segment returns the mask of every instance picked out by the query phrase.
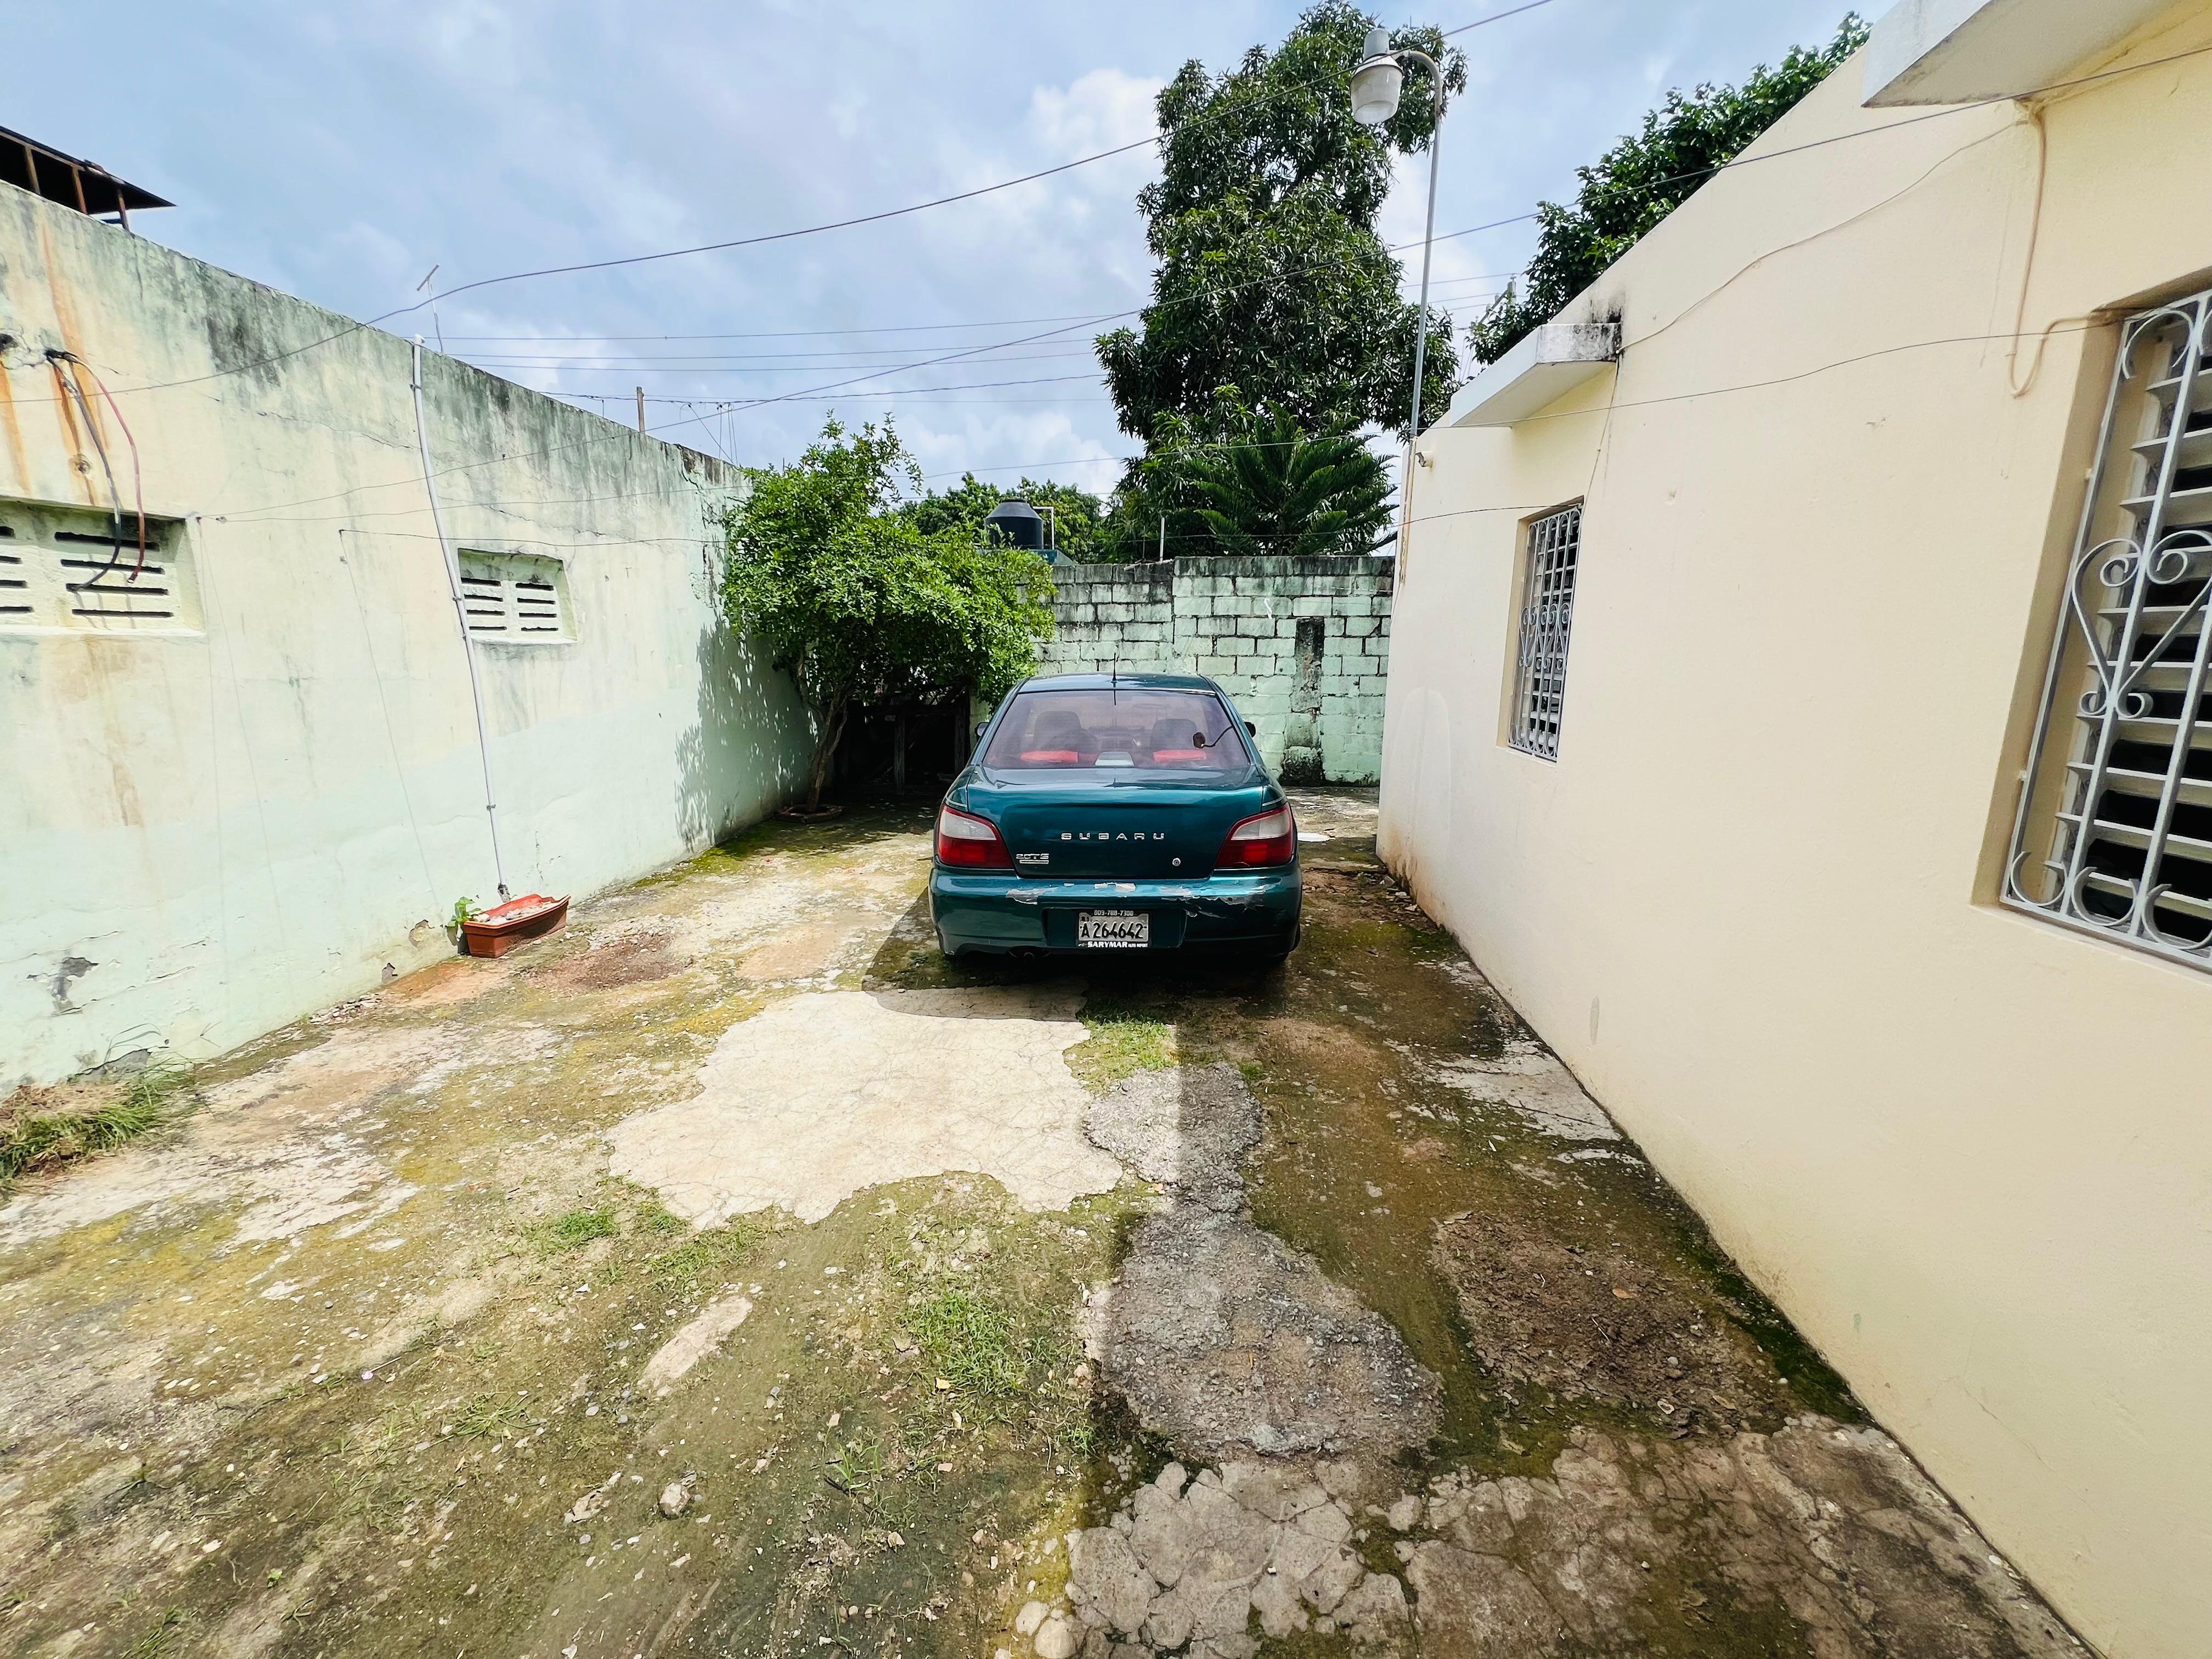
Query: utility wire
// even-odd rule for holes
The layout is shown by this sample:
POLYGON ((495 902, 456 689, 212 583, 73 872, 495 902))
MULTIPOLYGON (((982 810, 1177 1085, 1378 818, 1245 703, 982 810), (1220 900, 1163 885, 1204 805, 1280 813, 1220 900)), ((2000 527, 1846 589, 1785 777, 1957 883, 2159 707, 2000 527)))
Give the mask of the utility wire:
MULTIPOLYGON (((1875 137, 1906 126, 2045 94, 2099 82, 2116 76, 2155 68, 2212 52, 2212 46, 2207 46, 2058 82, 2016 94, 1989 98, 1968 104, 1948 106, 1913 117, 1750 156, 1740 155, 1707 167, 1689 170, 1656 183, 1679 182, 1826 147, 1855 139, 1875 137)), ((672 431, 714 419, 728 411, 755 409, 785 402, 814 398, 821 393, 841 391, 900 370, 880 369, 839 381, 757 399, 733 402, 710 415, 696 416, 655 428, 656 433, 672 431)), ((921 368, 967 358, 995 350, 1002 350, 1065 334, 1068 330, 1064 326, 1021 338, 963 349, 904 366, 908 368, 921 368)), ((1537 214, 1530 212, 1510 216, 1438 237, 1435 240, 1449 240, 1534 218, 1537 214)), ((271 507, 342 498, 361 489, 395 487, 412 480, 395 480, 391 485, 362 485, 333 495, 290 503, 271 504, 271 507)), ((495 457, 444 469, 447 473, 525 457, 495 457)), ((1106 317, 1085 319, 1092 322, 1139 315, 1150 307, 1141 307, 1106 317)), ((530 453, 550 453, 554 450, 576 447, 564 444, 530 453)), ((1281 281, 1284 273, 1273 273, 1265 281, 1281 281)), ((1389 251, 1398 252, 1413 243, 1389 251)), ((605 438, 579 441, 604 441, 605 438)), ((1218 299, 1218 294, 1204 297, 1218 299)))
MULTIPOLYGON (((793 229, 641 254, 580 262, 509 273, 465 283, 349 325, 321 337, 253 362, 199 375, 125 390, 140 392, 175 388, 225 378, 295 356, 397 318, 424 310, 461 294, 538 277, 629 267, 700 254, 762 246, 886 222, 1000 192, 1165 142, 1170 135, 1159 131, 1145 137, 1013 178, 897 208, 793 229)), ((1298 88, 1286 88, 1207 109, 1194 119, 1212 119, 1232 112, 1245 103, 1289 96, 1298 88)), ((1465 26, 1454 33, 1497 20, 1495 16, 1465 26)), ((1552 0, 1532 0, 1538 5, 1552 0)))

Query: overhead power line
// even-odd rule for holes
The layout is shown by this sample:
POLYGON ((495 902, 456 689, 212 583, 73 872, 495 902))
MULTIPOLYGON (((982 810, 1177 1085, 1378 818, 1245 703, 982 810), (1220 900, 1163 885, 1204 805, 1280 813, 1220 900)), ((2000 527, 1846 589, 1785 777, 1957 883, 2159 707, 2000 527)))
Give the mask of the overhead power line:
MULTIPOLYGON (((2142 71, 2212 52, 2210 45, 2004 96, 1984 99, 1971 104, 1948 106, 1903 119, 1753 155, 1740 155, 1706 167, 1689 170, 1657 183, 1678 182, 1731 170, 1852 140, 1877 137, 1900 128, 2043 94, 2094 83, 2119 76, 2142 71)), ((813 400, 822 393, 842 391, 901 370, 878 369, 839 381, 755 399, 730 402, 711 412, 667 423, 655 431, 664 433, 716 420, 726 413, 760 408, 780 403, 813 400)), ((1068 332, 1064 326, 1020 338, 957 350, 905 366, 908 368, 928 367, 1030 343, 1068 332)), ((1435 240, 1449 240, 1535 218, 1534 212, 1510 216, 1437 237, 1435 240)), ((527 457, 521 454, 483 458, 442 469, 440 475, 527 457)), ((359 490, 401 486, 415 479, 399 479, 387 485, 363 485, 328 495, 306 499, 309 501, 341 499, 359 490)), ((1107 317, 1083 319, 1087 323, 1137 315, 1148 307, 1138 307, 1107 317)), ((527 453, 531 455, 577 446, 562 445, 527 453)), ((262 508, 244 511, 267 511, 291 503, 274 503, 262 508)), ((1283 273, 1274 273, 1265 280, 1281 281, 1283 273)), ((142 387, 131 390, 152 390, 159 387, 142 387)), ((603 438, 579 442, 604 441, 603 438)))
MULTIPOLYGON (((1004 191, 1162 143, 1169 135, 1158 133, 1010 179, 892 209, 795 228, 636 255, 619 256, 507 273, 461 284, 362 321, 356 321, 312 342, 207 374, 127 389, 145 392, 190 386, 235 375, 302 354, 394 319, 420 312, 464 293, 541 277, 629 267, 708 253, 768 245, 890 221, 1004 191)), ((1197 118, 1210 119, 1227 112, 1233 105, 1211 108, 1197 118)), ((1288 95, 1292 88, 1255 95, 1253 100, 1288 95)), ((1476 21, 1454 33, 1498 20, 1509 13, 1476 21)), ((1533 0, 1525 10, 1553 0, 1533 0)))

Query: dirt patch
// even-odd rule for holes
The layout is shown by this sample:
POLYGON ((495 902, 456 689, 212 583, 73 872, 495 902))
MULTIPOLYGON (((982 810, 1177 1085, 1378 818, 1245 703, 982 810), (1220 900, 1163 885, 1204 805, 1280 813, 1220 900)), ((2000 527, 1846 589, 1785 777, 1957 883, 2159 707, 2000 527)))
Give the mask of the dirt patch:
POLYGON ((532 972, 532 977, 542 984, 562 989, 589 992, 615 988, 664 979, 688 967, 687 960, 671 949, 669 939, 656 933, 639 932, 594 936, 585 947, 532 972))
POLYGON ((1643 1255, 1619 1243, 1583 1247, 1548 1233, 1534 1233, 1494 1212, 1476 1212, 1450 1219, 1437 1229, 1436 1268, 1455 1288, 1468 1340, 1480 1362, 1502 1380, 1542 1388, 1564 1396, 1627 1406, 1678 1431, 1734 1431, 1750 1418, 1770 1419, 1793 1408, 1767 1360, 1711 1291, 1674 1262, 1643 1255))
POLYGON ((1082 1138, 1087 1096, 1066 1069, 1064 1051, 1083 1038, 1075 992, 1066 988, 1019 987, 962 990, 811 993, 793 997, 730 1029, 700 1069, 696 1097, 627 1119, 611 1131, 614 1173, 657 1190, 675 1213, 702 1225, 776 1206, 812 1222, 866 1186, 957 1170, 991 1174, 1030 1207, 1061 1209, 1079 1195, 1109 1191, 1122 1176, 1119 1165, 1082 1138))
POLYGON ((750 980, 770 982, 811 977, 824 971, 837 960, 848 941, 847 931, 823 922, 801 927, 749 951, 736 964, 738 974, 750 980))
POLYGON ((485 994, 506 981, 508 971, 507 964, 486 959, 459 957, 404 976, 378 994, 378 1001, 384 1006, 407 1008, 438 1008, 459 1006, 485 994))

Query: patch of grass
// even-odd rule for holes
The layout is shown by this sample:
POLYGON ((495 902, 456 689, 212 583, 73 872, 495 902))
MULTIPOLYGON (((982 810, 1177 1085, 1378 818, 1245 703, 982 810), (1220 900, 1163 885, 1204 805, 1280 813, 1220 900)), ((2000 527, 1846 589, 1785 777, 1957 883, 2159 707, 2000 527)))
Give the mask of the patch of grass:
POLYGON ((0 1104, 0 1190, 27 1170, 52 1167, 112 1150, 162 1124, 193 1101, 191 1069, 176 1060, 155 1061, 132 1077, 111 1097, 81 1105, 68 1103, 58 1091, 26 1085, 0 1104))
POLYGON ((1082 1015, 1091 1037, 1066 1052, 1067 1064, 1078 1079, 1094 1090, 1104 1089, 1141 1071, 1176 1066, 1180 1058, 1175 1026, 1139 1009, 1117 1004, 1094 1001, 1082 1015))
POLYGON ((664 1236, 679 1234, 689 1231, 690 1224, 653 1199, 647 1199, 639 1205, 635 1212, 637 1229, 641 1233, 664 1236))
POLYGON ((927 1297, 908 1316, 907 1325, 937 1375, 951 1381, 956 1390, 975 1398, 1001 1400, 1023 1389, 1033 1356, 1016 1330, 1014 1322, 1001 1306, 963 1285, 949 1285, 927 1297))
POLYGON ((694 1292, 702 1282, 735 1268, 769 1230, 765 1223, 749 1218, 739 1218, 722 1227, 702 1231, 655 1257, 648 1263, 648 1271, 674 1294, 685 1297, 694 1292))
POLYGON ((549 1252, 563 1252, 579 1249, 598 1238, 611 1237, 617 1231, 615 1212, 611 1207, 574 1210, 555 1219, 532 1228, 532 1236, 540 1248, 549 1252))
POLYGON ((484 1394, 475 1396, 453 1416, 451 1426, 454 1436, 473 1437, 505 1437, 525 1422, 526 1411, 521 1400, 484 1394))
POLYGON ((188 1615, 182 1607, 173 1606, 167 1608, 149 1632, 125 1650, 125 1659, 161 1659, 175 1651, 185 1638, 188 1615))

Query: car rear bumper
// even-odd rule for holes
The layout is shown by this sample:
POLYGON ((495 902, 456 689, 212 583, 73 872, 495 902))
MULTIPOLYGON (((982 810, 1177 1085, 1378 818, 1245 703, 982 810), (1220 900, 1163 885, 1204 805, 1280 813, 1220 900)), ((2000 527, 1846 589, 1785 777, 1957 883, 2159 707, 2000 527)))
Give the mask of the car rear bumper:
POLYGON ((1085 910, 1136 910, 1151 916, 1151 949, 1288 949, 1297 938, 1301 907, 1302 874, 1295 863, 1283 868, 1186 880, 1038 880, 1008 872, 933 868, 930 886, 931 910, 940 945, 947 952, 1077 951, 1077 915, 1085 910))

